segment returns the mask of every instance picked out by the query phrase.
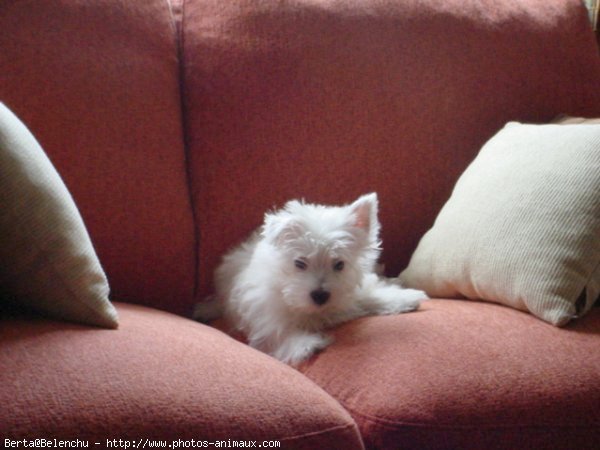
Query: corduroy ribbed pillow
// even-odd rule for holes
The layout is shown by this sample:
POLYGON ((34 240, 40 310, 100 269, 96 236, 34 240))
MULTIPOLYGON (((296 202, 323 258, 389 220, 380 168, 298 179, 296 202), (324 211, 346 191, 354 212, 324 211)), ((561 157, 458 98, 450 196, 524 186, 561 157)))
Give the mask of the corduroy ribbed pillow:
POLYGON ((462 297, 492 301, 532 313, 543 320, 559 326, 588 311, 600 294, 600 125, 590 123, 572 124, 531 125, 513 122, 508 124, 487 143, 459 179, 450 198, 440 212, 433 226, 422 238, 407 267, 400 275, 400 279, 406 286, 425 290, 432 297, 462 297))
POLYGON ((0 103, 0 301, 8 300, 53 317, 81 323, 113 328, 117 328, 117 313, 108 298, 109 286, 82 219, 70 194, 56 170, 39 144, 27 128, 4 104, 0 103))

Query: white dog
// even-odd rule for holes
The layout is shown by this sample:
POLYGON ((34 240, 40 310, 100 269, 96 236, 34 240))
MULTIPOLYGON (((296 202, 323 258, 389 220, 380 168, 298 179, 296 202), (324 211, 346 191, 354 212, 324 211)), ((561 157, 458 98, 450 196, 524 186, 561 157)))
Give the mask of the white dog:
POLYGON ((374 273, 381 250, 379 236, 380 224, 377 217, 378 204, 377 195, 373 193, 361 197, 352 204, 339 207, 307 204, 299 201, 289 201, 283 209, 265 215, 264 224, 250 239, 226 255, 215 273, 216 301, 199 303, 193 316, 199 320, 210 320, 223 313, 228 322, 247 337, 249 345, 289 364, 296 364, 329 345, 333 339, 321 332, 325 329, 361 316, 394 314, 415 310, 426 297, 425 292, 401 288, 397 280, 385 279, 374 273))

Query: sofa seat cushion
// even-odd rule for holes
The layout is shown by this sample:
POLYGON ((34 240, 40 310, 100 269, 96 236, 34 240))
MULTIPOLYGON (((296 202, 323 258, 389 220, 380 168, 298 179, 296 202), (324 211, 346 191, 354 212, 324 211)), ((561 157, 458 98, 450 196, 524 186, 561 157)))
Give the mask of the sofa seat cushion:
POLYGON ((501 305, 461 300, 429 300, 418 312, 396 316, 364 318, 341 326, 335 332, 336 343, 301 367, 304 373, 338 400, 352 415, 358 424, 367 448, 431 449, 436 448, 509 448, 513 449, 550 448, 593 448, 600 440, 600 334, 600 308, 594 308, 587 316, 563 329, 558 329, 525 313, 501 305))
POLYGON ((95 329, 36 318, 19 317, 3 318, 0 325, 0 427, 4 437, 12 439, 47 438, 89 439, 99 443, 111 439, 228 440, 280 440, 283 447, 304 448, 361 448, 362 444, 354 421, 336 401, 298 372, 233 340, 217 330, 168 313, 139 306, 116 303, 121 322, 118 330, 95 329))

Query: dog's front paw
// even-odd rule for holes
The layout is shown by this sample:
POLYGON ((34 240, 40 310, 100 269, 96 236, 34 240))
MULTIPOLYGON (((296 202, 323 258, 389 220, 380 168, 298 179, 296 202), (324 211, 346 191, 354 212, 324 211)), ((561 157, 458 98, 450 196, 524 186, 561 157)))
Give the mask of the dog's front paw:
POLYGON ((380 287, 372 293, 377 298, 376 313, 384 315, 389 314, 396 314, 413 311, 419 308, 421 302, 429 298, 424 291, 409 289, 405 289, 398 286, 390 285, 380 287))
POLYGON ((421 303, 429 298, 425 292, 420 290, 400 288, 401 293, 399 297, 399 303, 401 303, 402 312, 406 312, 411 311, 418 309, 421 303))
POLYGON ((276 358, 283 362, 291 365, 295 365, 303 361, 311 356, 315 353, 322 350, 331 344, 333 339, 329 336, 318 333, 309 333, 299 332, 285 338, 275 350, 271 354, 276 358))

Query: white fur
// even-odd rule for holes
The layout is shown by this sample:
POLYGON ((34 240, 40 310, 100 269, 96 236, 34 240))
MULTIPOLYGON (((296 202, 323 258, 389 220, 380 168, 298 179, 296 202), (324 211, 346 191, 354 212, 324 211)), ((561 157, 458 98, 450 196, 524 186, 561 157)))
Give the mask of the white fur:
POLYGON ((402 288, 396 280, 386 279, 376 274, 376 264, 381 250, 379 236, 380 226, 377 216, 378 203, 376 194, 372 193, 361 197, 352 204, 339 207, 307 204, 299 201, 289 201, 283 209, 266 214, 263 226, 247 241, 224 257, 215 274, 216 302, 199 303, 193 316, 200 320, 211 320, 221 312, 234 327, 246 335, 251 346, 265 352, 286 363, 296 364, 332 343, 331 337, 322 333, 326 328, 366 315, 395 314, 415 310, 426 297, 424 292, 402 288))

